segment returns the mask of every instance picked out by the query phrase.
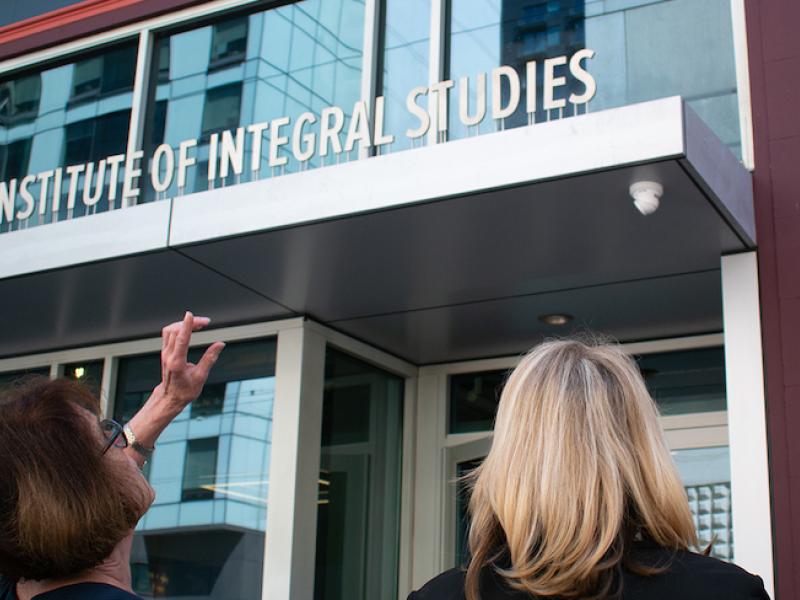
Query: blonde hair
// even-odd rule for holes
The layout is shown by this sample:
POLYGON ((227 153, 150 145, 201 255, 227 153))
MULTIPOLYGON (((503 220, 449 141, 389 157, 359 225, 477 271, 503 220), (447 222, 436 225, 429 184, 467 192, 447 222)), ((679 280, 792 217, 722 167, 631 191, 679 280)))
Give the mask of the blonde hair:
POLYGON ((540 597, 608 598, 620 594, 620 572, 623 566, 644 573, 656 571, 631 563, 628 551, 635 536, 642 535, 670 549, 685 549, 698 543, 684 489, 662 433, 655 405, 634 362, 618 346, 567 341, 549 341, 531 350, 510 375, 501 396, 491 449, 482 465, 468 477, 471 485, 469 546, 471 555, 466 577, 467 600, 479 600, 480 571, 487 565, 496 570, 510 587, 540 597))

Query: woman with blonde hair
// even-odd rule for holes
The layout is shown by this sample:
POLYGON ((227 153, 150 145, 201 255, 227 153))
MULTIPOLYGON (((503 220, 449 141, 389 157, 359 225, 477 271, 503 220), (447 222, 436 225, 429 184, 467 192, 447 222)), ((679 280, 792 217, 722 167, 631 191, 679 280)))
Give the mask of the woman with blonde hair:
POLYGON ((697 547, 697 538, 684 489, 663 436, 656 407, 634 362, 618 346, 570 341, 551 341, 534 348, 510 374, 500 398, 491 450, 482 465, 467 477, 471 488, 469 546, 471 556, 467 568, 446 571, 409 596, 409 600, 490 600, 544 598, 607 599, 769 599, 760 579, 731 564, 689 550, 697 547))

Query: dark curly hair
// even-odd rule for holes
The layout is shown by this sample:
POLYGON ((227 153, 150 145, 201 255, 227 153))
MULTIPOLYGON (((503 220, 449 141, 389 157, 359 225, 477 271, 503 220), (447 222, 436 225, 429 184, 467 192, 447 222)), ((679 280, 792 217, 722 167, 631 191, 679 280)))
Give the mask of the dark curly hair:
POLYGON ((83 411, 100 416, 99 402, 84 385, 67 379, 52 380, 37 376, 6 389, 0 395, 0 574, 13 581, 21 578, 34 580, 57 579, 75 575, 99 564, 130 531, 147 506, 147 499, 137 492, 142 486, 131 485, 128 474, 122 473, 102 455, 99 441, 83 411))

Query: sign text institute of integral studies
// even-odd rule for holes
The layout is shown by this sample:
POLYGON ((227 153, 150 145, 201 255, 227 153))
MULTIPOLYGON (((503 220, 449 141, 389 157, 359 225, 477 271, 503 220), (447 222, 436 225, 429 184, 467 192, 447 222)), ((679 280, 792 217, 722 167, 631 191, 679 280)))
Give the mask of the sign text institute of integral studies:
MULTIPOLYGON (((310 112, 301 113, 292 124, 289 116, 209 135, 208 180, 210 187, 230 174, 241 175, 245 168, 246 138, 250 138, 250 170, 257 173, 261 168, 264 132, 271 132, 266 149, 269 167, 279 167, 288 163, 288 155, 279 155, 279 149, 289 144, 293 157, 302 163, 316 155, 322 157, 351 151, 356 147, 379 147, 394 142, 394 135, 384 133, 384 96, 375 98, 374 110, 370 113, 366 101, 360 100, 354 104, 349 125, 344 132, 345 112, 338 106, 324 107, 319 117, 310 112)), ((82 203, 88 207, 97 205, 107 187, 106 199, 110 207, 115 205, 120 174, 122 179, 122 206, 140 196, 139 179, 142 174, 143 151, 138 151, 110 156, 99 161, 57 168, 0 183, 0 223, 27 220, 37 208, 40 215, 46 214, 48 198, 54 214, 60 209, 63 183, 68 182, 67 209, 74 209, 82 182, 82 203)), ((458 112, 461 123, 466 126, 479 125, 487 115, 487 72, 476 76, 475 107, 470 107, 469 89, 472 84, 468 77, 442 81, 428 87, 415 87, 406 98, 407 111, 418 120, 417 127, 404 132, 410 140, 424 136, 434 123, 439 132, 446 132, 448 124, 448 91, 453 88, 458 97, 458 112), (422 96, 429 96, 429 111, 418 104, 422 96)), ((595 56, 594 50, 583 49, 570 56, 560 56, 543 60, 542 108, 546 111, 563 109, 568 101, 576 108, 589 102, 596 93, 596 82, 580 63, 595 56), (569 98, 555 98, 555 89, 567 85, 567 75, 583 84, 583 93, 571 93, 569 98)), ((523 99, 519 73, 511 66, 501 66, 491 71, 491 119, 503 119, 515 113, 523 100, 528 116, 537 111, 537 61, 530 61, 525 65, 527 84, 523 99), (504 105, 501 90, 504 85, 508 91, 504 105)), ((160 144, 150 157, 152 164, 149 183, 157 194, 166 191, 176 178, 179 191, 185 189, 188 169, 196 165, 197 159, 192 149, 198 146, 197 138, 179 142, 177 149, 168 144, 160 144)))

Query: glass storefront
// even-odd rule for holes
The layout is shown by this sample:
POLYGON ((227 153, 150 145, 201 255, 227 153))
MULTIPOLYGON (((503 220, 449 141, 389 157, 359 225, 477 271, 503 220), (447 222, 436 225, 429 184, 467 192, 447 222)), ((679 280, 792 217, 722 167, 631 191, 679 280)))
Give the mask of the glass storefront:
POLYGON ((395 600, 397 596, 399 545, 400 490, 402 469, 403 379, 329 347, 326 354, 316 552, 315 594, 316 600, 395 600))
POLYGON ((68 63, 13 75, 0 81, 0 181, 7 185, 6 193, 14 198, 13 211, 0 213, 0 231, 48 223, 107 210, 109 205, 120 206, 122 191, 119 163, 113 172, 107 158, 123 155, 126 151, 132 99, 137 46, 131 42, 97 51, 68 63), (96 162, 92 173, 86 173, 83 165, 96 162), (30 203, 24 200, 23 190, 30 195, 30 203))
MULTIPOLYGON (((215 366, 200 398, 184 410, 162 434, 152 459, 144 470, 156 492, 156 501, 137 527, 132 556, 132 570, 135 591, 144 597, 175 598, 187 597, 226 600, 260 600, 264 551, 275 379, 275 339, 230 343, 215 366)), ((120 359, 118 371, 114 417, 121 422, 129 421, 161 378, 160 355, 154 354, 120 359)), ((196 362, 202 353, 199 349, 190 351, 189 360, 196 362)))

